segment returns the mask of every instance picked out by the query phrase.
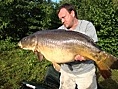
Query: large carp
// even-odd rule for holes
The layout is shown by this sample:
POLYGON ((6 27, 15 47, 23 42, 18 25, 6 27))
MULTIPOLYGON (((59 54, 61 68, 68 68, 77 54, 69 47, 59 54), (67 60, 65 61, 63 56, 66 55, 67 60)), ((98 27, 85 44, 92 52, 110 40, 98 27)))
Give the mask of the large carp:
POLYGON ((110 54, 106 52, 101 50, 94 42, 91 38, 86 35, 83 34, 78 32, 72 31, 60 30, 54 29, 56 30, 46 30, 35 32, 35 33, 25 37, 23 39, 22 38, 18 44, 21 48, 28 50, 32 50, 32 51, 41 53, 47 60, 52 62, 53 63, 65 63, 74 61, 74 59, 76 55, 80 55, 89 60, 94 60, 97 65, 99 69, 101 74, 105 79, 110 77, 111 75, 111 73, 110 68, 114 66, 118 66, 118 64, 115 63, 115 61, 118 61, 118 58, 117 58, 110 54))

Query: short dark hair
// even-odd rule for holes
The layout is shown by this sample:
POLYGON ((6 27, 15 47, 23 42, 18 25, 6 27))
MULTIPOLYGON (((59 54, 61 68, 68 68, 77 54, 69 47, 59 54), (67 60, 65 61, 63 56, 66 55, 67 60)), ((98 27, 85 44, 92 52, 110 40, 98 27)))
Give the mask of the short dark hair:
POLYGON ((75 12, 75 17, 78 18, 77 15, 77 11, 76 11, 74 6, 68 3, 64 3, 66 4, 61 5, 58 10, 57 13, 58 15, 60 11, 62 8, 65 8, 70 14, 72 10, 73 11, 75 12))

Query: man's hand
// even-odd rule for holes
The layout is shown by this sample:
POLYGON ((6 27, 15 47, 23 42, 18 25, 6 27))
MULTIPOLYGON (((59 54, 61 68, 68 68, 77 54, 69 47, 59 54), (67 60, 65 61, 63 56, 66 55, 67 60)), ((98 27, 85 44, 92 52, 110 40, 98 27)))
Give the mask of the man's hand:
POLYGON ((83 56, 77 55, 75 57, 76 62, 77 61, 81 61, 86 60, 83 56))

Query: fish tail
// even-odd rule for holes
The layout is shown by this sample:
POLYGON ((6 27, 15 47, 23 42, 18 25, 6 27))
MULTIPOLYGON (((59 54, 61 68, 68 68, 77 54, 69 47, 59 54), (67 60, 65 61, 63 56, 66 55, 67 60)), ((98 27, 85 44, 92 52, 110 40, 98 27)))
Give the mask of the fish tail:
POLYGON ((101 57, 101 61, 106 64, 109 68, 113 69, 114 68, 118 69, 118 58, 114 56, 111 54, 107 53, 104 51, 100 53, 101 57))
POLYGON ((111 54, 108 53, 104 51, 101 51, 99 54, 97 62, 96 62, 101 74, 102 75, 104 79, 110 78, 111 74, 111 69, 114 68, 118 69, 118 58, 117 58, 111 54))
POLYGON ((111 77, 111 71, 109 67, 104 63, 101 61, 97 63, 98 68, 100 72, 100 73, 104 79, 107 79, 111 77))

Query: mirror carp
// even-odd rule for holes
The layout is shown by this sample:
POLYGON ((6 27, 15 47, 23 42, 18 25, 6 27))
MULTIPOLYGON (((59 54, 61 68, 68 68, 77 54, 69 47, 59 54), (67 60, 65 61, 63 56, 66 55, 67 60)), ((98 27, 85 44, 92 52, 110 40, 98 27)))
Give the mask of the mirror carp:
POLYGON ((55 29, 53 30, 46 30, 38 31, 32 34, 21 39, 18 44, 22 49, 28 50, 32 50, 32 51, 37 53, 38 56, 39 54, 39 59, 42 59, 43 57, 43 56, 49 61, 56 65, 58 65, 58 63, 65 63, 74 61, 75 56, 79 54, 80 55, 87 59, 87 60, 91 60, 95 61, 96 64, 102 76, 106 79, 110 77, 111 75, 111 68, 115 67, 114 66, 118 68, 118 58, 117 58, 111 54, 104 51, 100 49, 94 41, 88 36, 79 32, 63 30, 64 29, 58 29, 60 30, 55 29))

